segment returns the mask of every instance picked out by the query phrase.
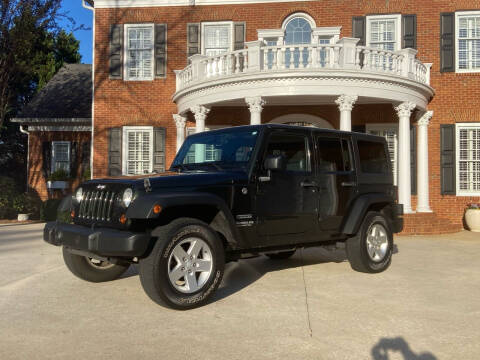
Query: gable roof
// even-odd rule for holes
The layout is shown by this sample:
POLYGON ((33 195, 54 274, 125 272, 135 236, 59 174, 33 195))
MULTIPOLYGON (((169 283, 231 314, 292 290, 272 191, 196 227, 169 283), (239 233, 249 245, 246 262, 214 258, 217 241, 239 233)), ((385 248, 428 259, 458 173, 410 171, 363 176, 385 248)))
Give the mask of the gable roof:
POLYGON ((87 120, 91 121, 92 113, 92 66, 88 64, 65 64, 48 83, 22 110, 16 117, 15 122, 56 122, 62 119, 64 120, 87 120))

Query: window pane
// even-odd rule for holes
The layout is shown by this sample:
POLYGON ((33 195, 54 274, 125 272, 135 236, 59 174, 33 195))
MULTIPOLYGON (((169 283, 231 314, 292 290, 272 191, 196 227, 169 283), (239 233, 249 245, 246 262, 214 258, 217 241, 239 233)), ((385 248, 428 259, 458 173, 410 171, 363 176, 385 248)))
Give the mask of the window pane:
POLYGON ((319 170, 322 172, 327 172, 344 171, 344 166, 342 153, 342 148, 341 143, 339 138, 318 138, 317 141, 319 161, 319 170))
POLYGON ((459 24, 457 53, 459 61, 458 65, 459 69, 469 70, 470 69, 480 69, 480 16, 465 15, 460 17, 458 22, 459 24))
POLYGON ((383 143, 371 141, 360 140, 357 142, 360 159, 360 163, 362 172, 367 173, 388 173, 388 166, 387 159, 383 143))
POLYGON ((311 35, 312 31, 311 27, 309 23, 306 19, 299 17, 300 18, 295 18, 289 21, 285 29, 285 45, 300 44, 309 44, 311 41, 311 35))
POLYGON ((459 130, 459 147, 458 151, 459 155, 458 171, 459 183, 459 189, 470 192, 478 192, 480 189, 480 128, 463 128, 459 130))
POLYGON ((127 73, 128 78, 133 79, 150 79, 153 75, 153 64, 152 60, 153 50, 153 27, 136 27, 128 29, 127 73))
POLYGON ((205 44, 205 54, 208 56, 214 56, 230 50, 231 40, 231 28, 230 24, 224 24, 220 25, 207 25, 204 27, 203 40, 205 44))
POLYGON ((305 172, 310 171, 310 165, 306 149, 307 140, 305 136, 300 135, 286 134, 277 132, 270 135, 266 156, 272 155, 277 156, 279 155, 283 157, 286 164, 286 171, 305 172))
POLYGON ((151 145, 152 139, 151 132, 146 130, 128 130, 127 135, 127 174, 131 175, 149 173, 151 170, 151 145))

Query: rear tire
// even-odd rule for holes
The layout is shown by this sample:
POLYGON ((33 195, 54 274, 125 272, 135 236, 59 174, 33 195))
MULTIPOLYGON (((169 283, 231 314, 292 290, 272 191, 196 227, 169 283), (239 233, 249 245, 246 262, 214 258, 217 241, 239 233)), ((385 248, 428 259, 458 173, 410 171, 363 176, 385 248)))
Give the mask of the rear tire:
POLYGON ((74 275, 83 280, 97 283, 110 281, 118 279, 129 267, 129 264, 122 265, 120 264, 114 264, 103 261, 99 261, 80 255, 72 254, 67 248, 63 247, 63 255, 64 261, 67 267, 74 275))
POLYGON ((346 253, 352 269, 360 272, 371 273, 378 273, 387 269, 391 263, 393 248, 393 234, 388 223, 381 213, 377 212, 368 212, 363 221, 356 235, 350 238, 346 242, 346 253))
POLYGON ((294 252, 295 254, 296 250, 288 250, 290 251, 286 251, 271 253, 266 253, 265 255, 271 259, 274 260, 282 260, 287 259, 294 255, 294 252))
POLYGON ((225 263, 225 251, 221 240, 215 231, 203 222, 196 219, 180 218, 163 227, 157 235, 157 240, 149 256, 140 260, 139 271, 141 283, 147 295, 158 304, 180 310, 186 310, 204 305, 214 293, 220 284, 223 276, 225 263))

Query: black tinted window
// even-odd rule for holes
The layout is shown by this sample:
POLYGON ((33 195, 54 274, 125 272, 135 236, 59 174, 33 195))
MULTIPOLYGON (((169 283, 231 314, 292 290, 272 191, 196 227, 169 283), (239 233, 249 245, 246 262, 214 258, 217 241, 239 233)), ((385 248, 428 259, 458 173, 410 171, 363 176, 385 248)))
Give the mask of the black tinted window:
POLYGON ((360 163, 361 169, 363 173, 388 173, 389 170, 388 165, 384 143, 379 142, 360 140, 357 142, 360 159, 360 163))
POLYGON ((269 138, 266 155, 267 156, 271 155, 276 156, 281 155, 284 159, 287 171, 305 172, 310 171, 310 166, 307 149, 307 139, 304 135, 288 134, 281 132, 274 132, 269 138))
POLYGON ((344 166, 342 146, 340 138, 324 137, 317 138, 317 143, 319 159, 319 170, 322 172, 327 172, 344 171, 344 166))

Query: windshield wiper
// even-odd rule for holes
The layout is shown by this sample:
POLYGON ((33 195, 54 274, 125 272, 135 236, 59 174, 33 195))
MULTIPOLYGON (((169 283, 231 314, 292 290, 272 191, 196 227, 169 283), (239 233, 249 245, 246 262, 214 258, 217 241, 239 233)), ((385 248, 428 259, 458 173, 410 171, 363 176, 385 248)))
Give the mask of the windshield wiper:
POLYGON ((171 169, 174 169, 178 171, 179 172, 186 170, 188 170, 188 169, 185 165, 181 164, 176 164, 171 166, 171 169))

